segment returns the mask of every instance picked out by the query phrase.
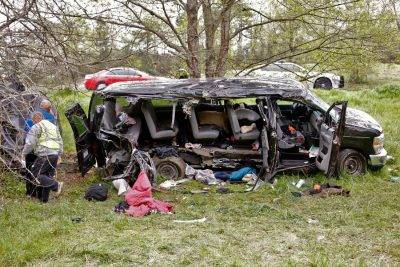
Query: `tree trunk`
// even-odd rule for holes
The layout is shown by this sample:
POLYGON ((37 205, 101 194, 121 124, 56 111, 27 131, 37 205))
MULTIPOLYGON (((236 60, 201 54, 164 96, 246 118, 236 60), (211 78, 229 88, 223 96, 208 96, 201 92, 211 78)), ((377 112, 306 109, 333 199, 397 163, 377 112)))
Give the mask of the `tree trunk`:
POLYGON ((190 76, 193 78, 200 78, 201 75, 199 65, 199 46, 198 23, 198 17, 199 5, 198 0, 187 0, 186 8, 187 18, 187 36, 188 54, 186 59, 189 70, 190 76))
POLYGON ((233 1, 229 0, 222 1, 223 5, 223 9, 220 16, 221 20, 220 27, 220 46, 217 63, 215 69, 214 76, 221 77, 225 75, 226 62, 228 54, 230 43, 230 31, 231 13, 231 9, 233 1))
POLYGON ((202 4, 204 21, 205 33, 205 73, 206 77, 214 77, 215 55, 215 42, 216 22, 212 12, 210 0, 204 0, 202 4))
POLYGON ((397 10, 396 8, 396 4, 395 0, 391 0, 391 2, 394 14, 395 17, 398 30, 399 32, 400 30, 400 15, 399 15, 397 10))

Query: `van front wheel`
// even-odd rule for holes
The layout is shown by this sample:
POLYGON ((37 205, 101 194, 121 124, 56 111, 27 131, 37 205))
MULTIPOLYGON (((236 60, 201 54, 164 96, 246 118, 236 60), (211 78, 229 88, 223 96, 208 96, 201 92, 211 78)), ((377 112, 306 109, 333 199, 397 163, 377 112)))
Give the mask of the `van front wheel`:
POLYGON ((340 152, 338 157, 337 172, 339 174, 347 174, 353 176, 358 176, 364 174, 366 170, 367 164, 365 157, 360 153, 357 151, 353 149, 345 149, 341 151, 340 152))
POLYGON ((185 175, 185 169, 186 165, 184 161, 179 157, 170 156, 172 157, 168 157, 161 159, 157 157, 153 158, 157 173, 159 175, 166 179, 171 180, 177 180, 184 177, 185 175))

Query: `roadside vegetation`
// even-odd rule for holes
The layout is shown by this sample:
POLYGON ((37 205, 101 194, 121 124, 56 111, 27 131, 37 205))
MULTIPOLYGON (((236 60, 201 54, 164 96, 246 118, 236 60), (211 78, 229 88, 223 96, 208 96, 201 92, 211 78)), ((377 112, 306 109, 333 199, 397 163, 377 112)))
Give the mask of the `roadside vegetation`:
MULTIPOLYGON (((254 193, 243 193, 244 185, 231 185, 232 194, 218 194, 213 188, 209 194, 191 195, 189 190, 204 188, 202 184, 194 181, 167 193, 156 193, 154 197, 170 202, 174 205, 174 215, 155 214, 138 219, 114 213, 112 209, 120 200, 114 189, 110 189, 110 198, 104 202, 89 202, 83 199, 85 189, 92 183, 101 181, 101 177, 94 171, 84 178, 66 173, 59 173, 58 178, 66 182, 65 193, 58 199, 51 200, 49 204, 40 204, 24 197, 24 184, 12 175, 4 175, 0 180, 0 265, 94 265, 106 264, 123 265, 130 264, 163 265, 271 265, 276 264, 295 265, 396 265, 400 263, 400 209, 397 201, 400 188, 400 183, 389 182, 390 175, 400 175, 400 149, 398 119, 400 115, 400 84, 394 81, 384 85, 362 85, 353 90, 315 91, 318 95, 329 103, 335 100, 349 100, 349 106, 364 110, 380 121, 385 131, 385 147, 394 158, 384 169, 357 178, 345 177, 328 181, 343 186, 351 191, 350 197, 331 197, 323 199, 308 197, 296 198, 290 193, 297 190, 291 183, 306 177, 308 188, 317 182, 327 182, 321 174, 295 174, 279 175, 277 185, 273 188, 266 186, 254 193), (197 219, 207 217, 207 222, 195 224, 177 224, 173 220, 197 219)), ((77 100, 87 108, 89 97, 79 92, 64 90, 51 95, 59 110, 67 152, 74 152, 72 133, 63 113, 68 106, 77 100)))

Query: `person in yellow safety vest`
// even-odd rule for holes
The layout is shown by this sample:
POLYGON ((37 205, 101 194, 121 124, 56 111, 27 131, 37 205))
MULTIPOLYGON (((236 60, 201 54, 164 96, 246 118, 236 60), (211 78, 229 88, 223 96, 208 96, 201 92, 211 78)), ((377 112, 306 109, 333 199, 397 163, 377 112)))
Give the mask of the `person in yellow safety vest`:
POLYGON ((30 175, 27 175, 27 195, 36 197, 43 202, 48 202, 50 191, 56 191, 56 195, 59 195, 64 184, 55 180, 54 177, 58 162, 63 151, 63 142, 58 127, 44 118, 41 112, 34 112, 32 116, 32 120, 34 124, 27 134, 24 147, 22 153, 23 158, 21 161, 24 166, 25 159, 28 154, 33 153, 36 157, 32 165, 29 169, 30 175))

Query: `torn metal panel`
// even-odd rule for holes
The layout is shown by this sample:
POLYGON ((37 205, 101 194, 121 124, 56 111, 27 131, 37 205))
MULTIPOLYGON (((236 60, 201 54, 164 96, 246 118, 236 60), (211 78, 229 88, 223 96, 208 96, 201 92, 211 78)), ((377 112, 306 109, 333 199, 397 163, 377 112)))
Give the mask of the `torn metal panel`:
POLYGON ((206 79, 194 79, 182 80, 168 79, 148 81, 139 83, 134 82, 118 83, 113 84, 97 92, 106 96, 122 96, 139 97, 143 99, 161 98, 164 99, 191 99, 195 98, 214 99, 227 99, 238 98, 259 97, 269 95, 280 95, 288 97, 292 96, 294 97, 300 95, 304 97, 307 93, 305 88, 301 83, 291 79, 273 79, 251 78, 208 78, 206 79))

